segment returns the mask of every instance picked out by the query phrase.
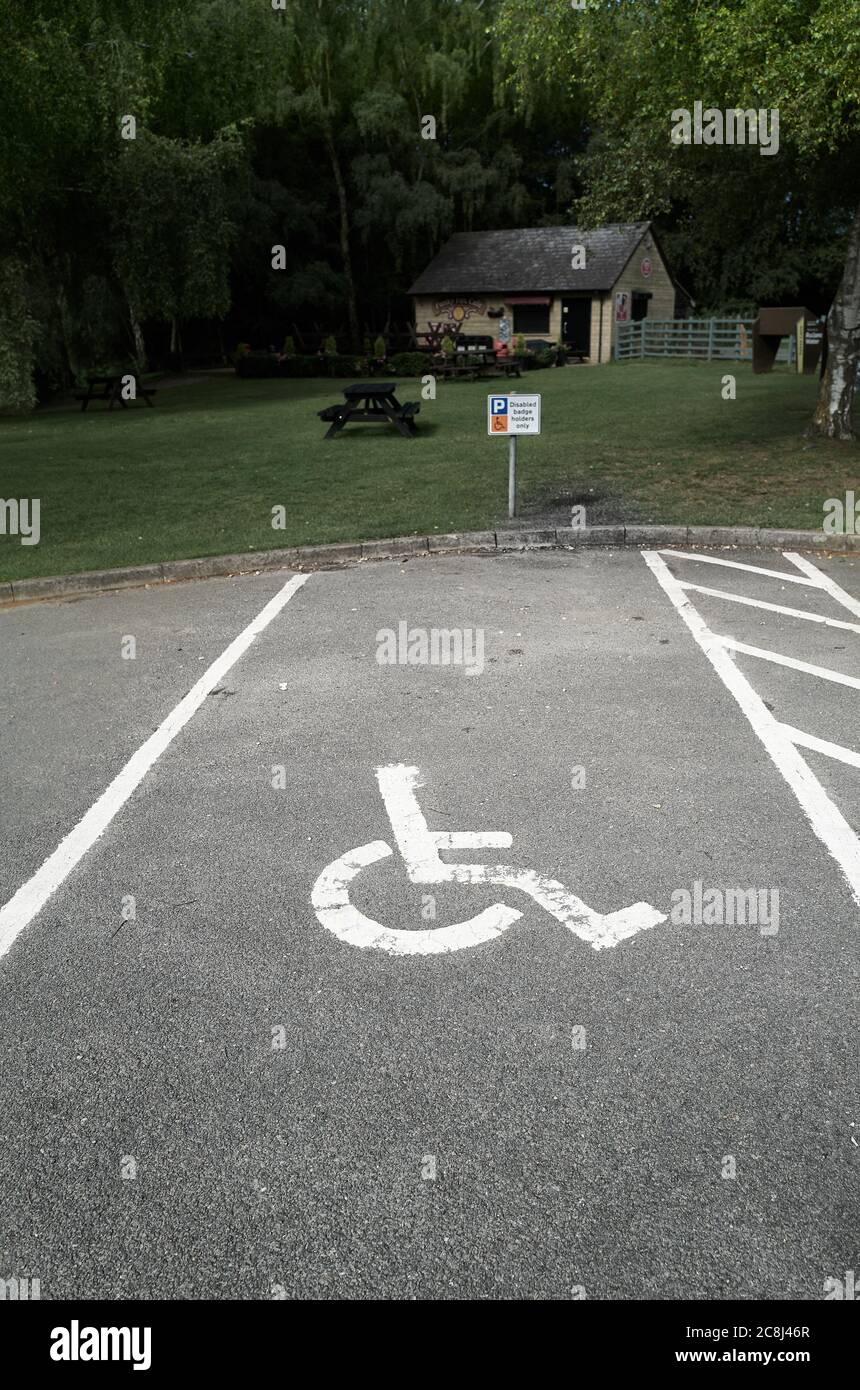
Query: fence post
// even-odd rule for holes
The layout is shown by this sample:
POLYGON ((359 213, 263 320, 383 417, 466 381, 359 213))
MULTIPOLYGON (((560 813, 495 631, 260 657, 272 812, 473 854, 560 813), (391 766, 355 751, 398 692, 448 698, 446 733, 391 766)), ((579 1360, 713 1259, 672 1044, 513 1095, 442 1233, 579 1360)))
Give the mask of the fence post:
POLYGON ((645 356, 645 330, 647 320, 643 319, 639 321, 640 349, 639 356, 644 359, 645 356))
POLYGON ((709 361, 713 360, 714 350, 714 343, 715 321, 712 316, 709 321, 708 352, 707 360, 709 361))

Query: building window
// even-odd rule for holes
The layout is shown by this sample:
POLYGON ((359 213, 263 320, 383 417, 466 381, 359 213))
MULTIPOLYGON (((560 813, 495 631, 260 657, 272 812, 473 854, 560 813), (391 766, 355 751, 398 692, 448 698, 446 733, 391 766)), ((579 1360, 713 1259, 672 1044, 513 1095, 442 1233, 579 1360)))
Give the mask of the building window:
POLYGON ((549 334, 549 325, 550 309, 549 305, 515 305, 513 306, 514 332, 518 334, 549 334))

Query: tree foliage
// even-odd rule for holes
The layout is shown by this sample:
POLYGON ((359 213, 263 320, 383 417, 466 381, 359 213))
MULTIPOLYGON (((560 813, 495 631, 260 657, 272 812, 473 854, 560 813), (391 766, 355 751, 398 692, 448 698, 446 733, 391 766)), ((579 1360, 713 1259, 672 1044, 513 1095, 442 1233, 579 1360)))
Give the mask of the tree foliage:
POLYGON ((38 330, 38 325, 31 312, 24 269, 20 262, 8 258, 0 260, 0 412, 15 412, 30 410, 35 402, 34 377, 35 358, 34 353, 38 330))
POLYGON ((238 191, 244 169, 243 141, 233 132, 222 132, 206 145, 143 132, 123 150, 112 167, 111 197, 113 262, 116 273, 137 313, 143 318, 180 319, 223 316, 230 306, 229 256, 236 234, 238 191))
MULTIPOLYGON (((535 93, 566 89, 586 101, 590 126, 588 146, 576 164, 583 189, 573 208, 585 223, 658 218, 671 261, 694 286, 704 308, 743 296, 764 303, 813 298, 825 309, 856 239, 851 237, 860 199, 860 7, 855 0, 666 0, 591 0, 582 12, 559 0, 535 6, 528 0, 503 0, 499 22, 510 87, 524 112, 535 102, 535 93), (779 152, 764 158, 757 147, 671 143, 672 111, 693 109, 697 100, 706 108, 779 111, 779 152)), ((860 345, 860 324, 852 308, 830 322, 831 349, 842 356, 852 381, 860 345)), ((860 299, 860 268, 856 267, 842 292, 860 299)), ((852 393, 849 387, 841 403, 842 424, 829 433, 851 433, 844 414, 852 393)))
MULTIPOLYGON (((161 351, 164 324, 222 319, 233 341, 280 342, 295 323, 359 343, 408 315, 407 286, 452 231, 654 218, 674 269, 704 310, 741 302, 799 301, 826 308, 842 277, 860 174, 860 7, 855 0, 591 0, 583 11, 558 0, 292 0, 281 11, 265 0, 30 0, 0 8, 0 256, 16 259, 37 328, 34 350, 40 384, 69 379, 93 361, 161 351), (670 112, 698 100, 710 105, 780 108, 780 152, 772 159, 751 148, 671 145, 670 112), (286 246, 286 269, 271 268, 275 245, 286 246), (126 115, 137 120, 136 140, 121 138, 126 115)), ((850 348, 851 310, 843 319, 850 348)))

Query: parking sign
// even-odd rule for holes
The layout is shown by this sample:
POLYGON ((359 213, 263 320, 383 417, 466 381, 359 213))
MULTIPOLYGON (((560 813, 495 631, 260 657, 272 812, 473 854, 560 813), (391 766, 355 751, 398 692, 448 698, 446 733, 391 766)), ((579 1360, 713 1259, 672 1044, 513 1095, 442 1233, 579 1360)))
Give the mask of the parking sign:
POLYGON ((540 434, 540 408, 541 398, 539 394, 514 394, 510 395, 488 395, 488 435, 513 435, 540 434))

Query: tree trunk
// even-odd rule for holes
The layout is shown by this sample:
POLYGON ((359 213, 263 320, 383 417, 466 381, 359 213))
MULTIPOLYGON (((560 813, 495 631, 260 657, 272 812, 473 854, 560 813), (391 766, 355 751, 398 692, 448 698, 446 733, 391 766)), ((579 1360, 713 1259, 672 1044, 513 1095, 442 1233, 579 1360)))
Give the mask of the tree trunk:
POLYGON ((827 363, 822 377, 818 401, 812 420, 806 431, 807 436, 817 435, 849 441, 855 437, 852 428, 852 410, 860 350, 860 209, 858 209, 849 235, 845 269, 827 319, 827 363))
POLYGON ((129 318, 129 323, 134 350, 136 364, 142 372, 146 366, 146 349, 141 327, 131 302, 126 295, 129 318))
POLYGON ((64 385, 66 390, 78 376, 79 364, 72 346, 72 337, 70 317, 67 297, 62 279, 58 279, 57 287, 55 293, 55 303, 60 331, 60 339, 63 350, 65 377, 64 385))
POLYGON ((171 370, 181 373, 183 369, 183 356, 180 326, 178 317, 174 315, 171 320, 171 332, 169 353, 171 361, 171 370))
POLYGON ((355 284, 353 274, 349 241, 349 218, 347 194, 333 138, 327 133, 326 142, 338 196, 340 219, 340 244, 342 260, 347 286, 347 309, 352 351, 359 351, 360 339, 355 284))

